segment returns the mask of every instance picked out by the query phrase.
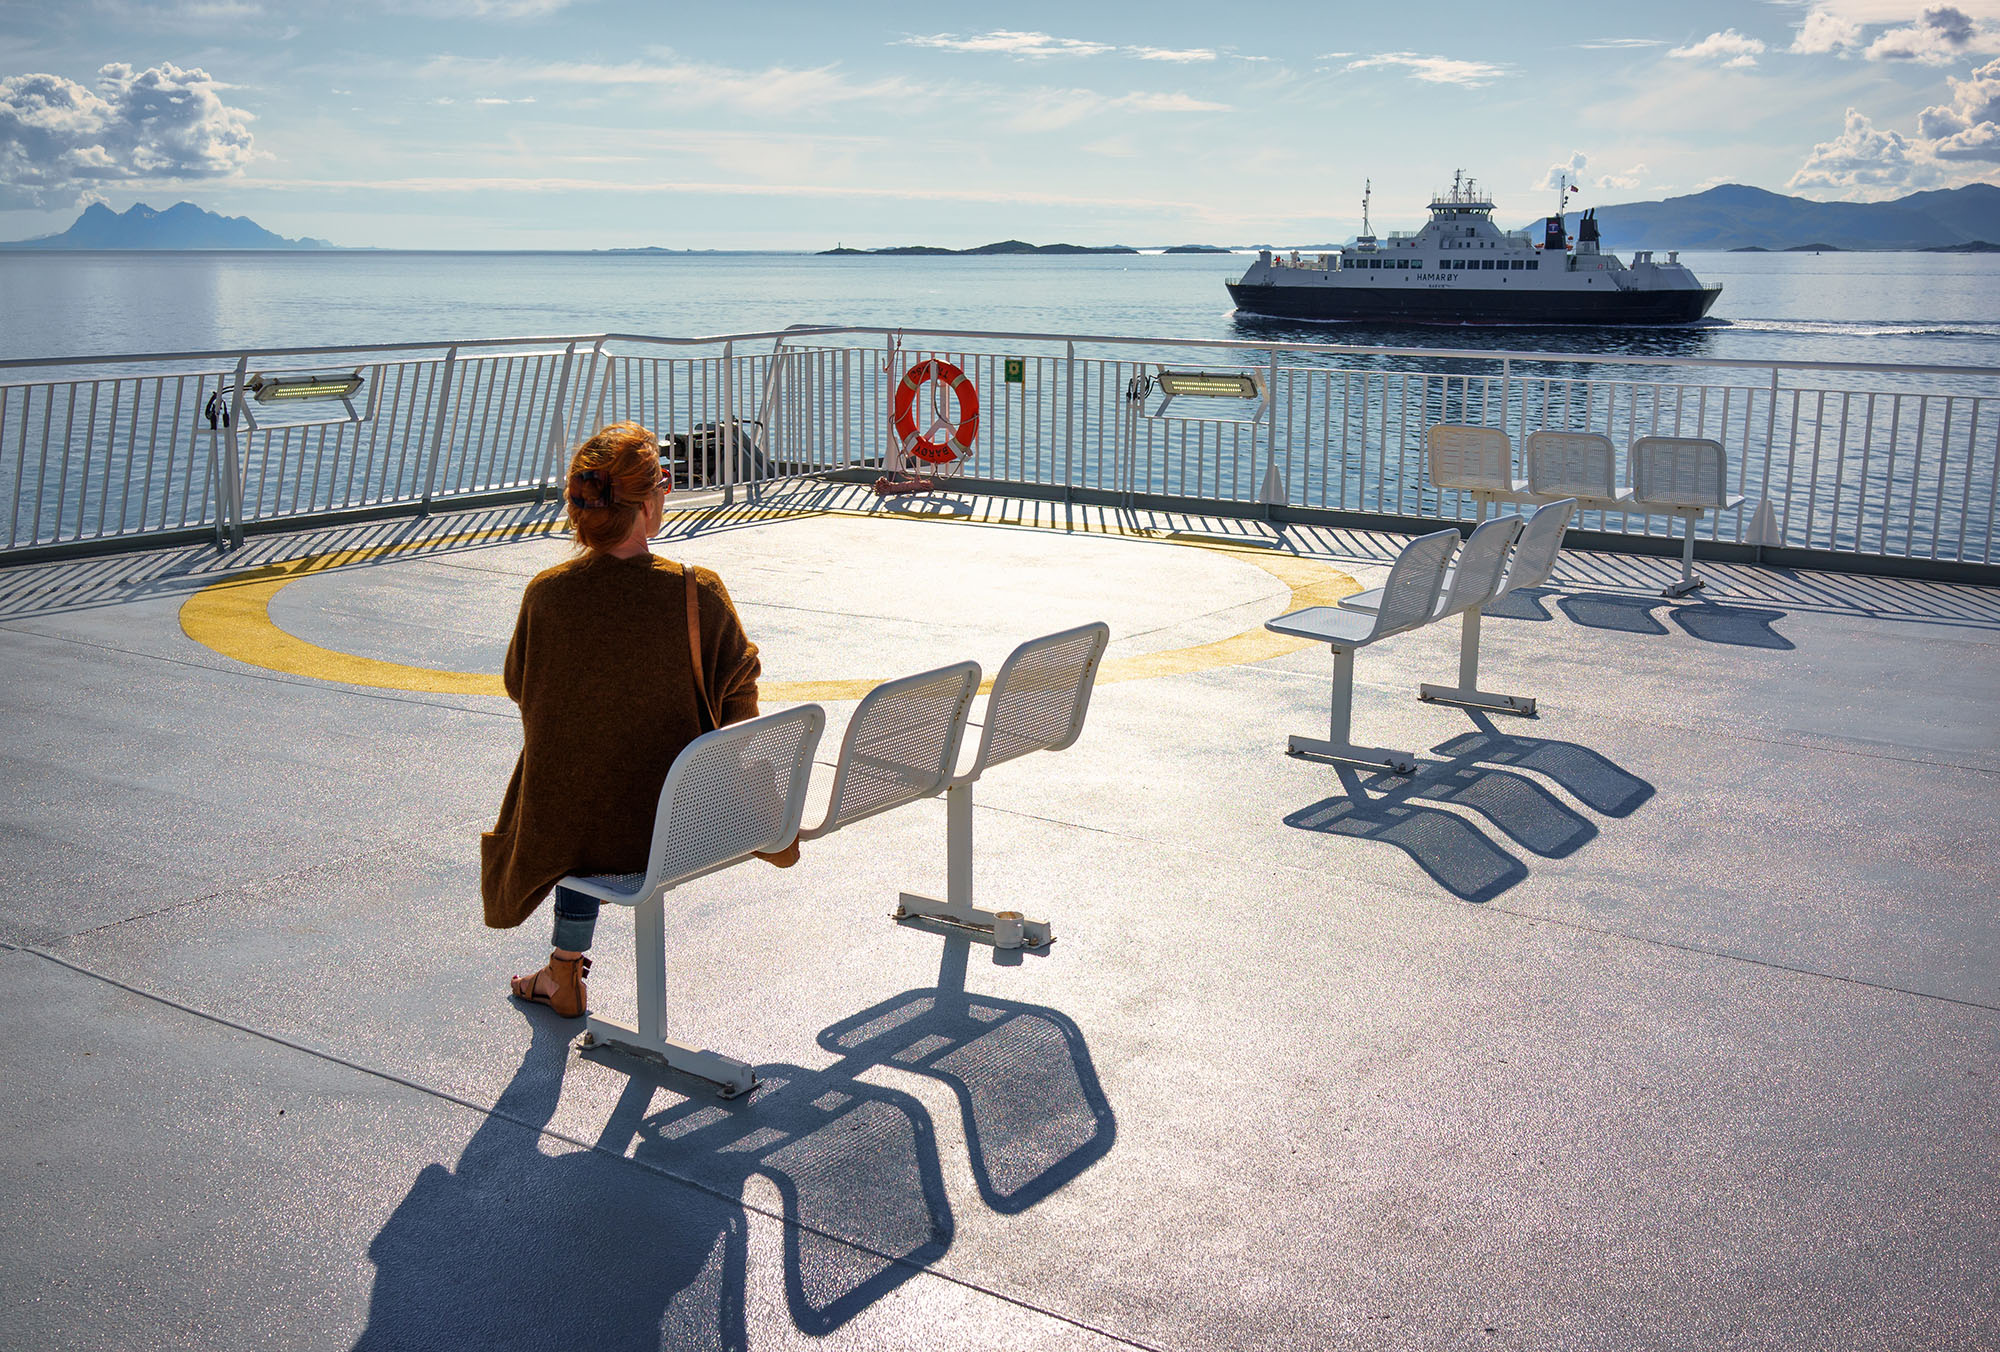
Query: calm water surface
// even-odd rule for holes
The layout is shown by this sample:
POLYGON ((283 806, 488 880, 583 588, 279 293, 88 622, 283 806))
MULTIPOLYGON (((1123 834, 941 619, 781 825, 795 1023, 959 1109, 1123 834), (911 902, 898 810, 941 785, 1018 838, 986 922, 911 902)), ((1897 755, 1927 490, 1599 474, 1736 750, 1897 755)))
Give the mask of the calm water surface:
POLYGON ((640 257, 584 254, 230 253, 7 253, 0 253, 0 359, 623 332, 686 336, 820 323, 1197 338, 1255 339, 1642 355, 2000 367, 2000 256, 1905 254, 1685 254, 1698 276, 1725 286, 1709 324, 1694 328, 1632 333, 1589 328, 1404 328, 1294 324, 1235 317, 1223 285, 1250 261, 1241 256, 1095 256, 1068 258, 875 258, 739 255, 640 257))

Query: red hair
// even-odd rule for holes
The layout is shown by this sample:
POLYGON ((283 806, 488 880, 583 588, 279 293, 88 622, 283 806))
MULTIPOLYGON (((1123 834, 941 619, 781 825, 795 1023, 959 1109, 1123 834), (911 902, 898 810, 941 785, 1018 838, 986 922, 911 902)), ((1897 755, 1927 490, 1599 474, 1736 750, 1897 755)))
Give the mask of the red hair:
POLYGON ((619 422, 603 427, 574 451, 569 472, 566 493, 568 519, 580 544, 587 549, 607 550, 618 545, 629 536, 648 495, 662 484, 658 441, 651 431, 633 422, 619 422))

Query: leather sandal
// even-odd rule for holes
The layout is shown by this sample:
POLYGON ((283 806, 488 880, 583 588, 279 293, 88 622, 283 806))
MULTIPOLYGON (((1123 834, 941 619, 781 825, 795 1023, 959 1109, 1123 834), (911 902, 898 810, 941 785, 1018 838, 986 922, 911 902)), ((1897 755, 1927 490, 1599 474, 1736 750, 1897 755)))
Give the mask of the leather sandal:
POLYGON ((587 956, 564 960, 553 953, 546 967, 529 976, 512 978, 511 989, 516 998, 549 1006, 560 1016, 567 1018, 583 1017, 587 1008, 587 985, 584 979, 590 970, 592 960, 587 956), (555 989, 552 993, 544 995, 538 988, 544 971, 548 974, 555 989))

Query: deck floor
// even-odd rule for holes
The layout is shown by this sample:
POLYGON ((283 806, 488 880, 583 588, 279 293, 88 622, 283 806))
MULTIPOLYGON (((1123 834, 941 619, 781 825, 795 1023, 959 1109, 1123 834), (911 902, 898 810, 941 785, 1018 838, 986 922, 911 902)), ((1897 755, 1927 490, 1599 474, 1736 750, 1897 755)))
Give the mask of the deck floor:
MULTIPOLYGON (((898 891, 943 889, 943 805, 924 802, 818 841, 790 872, 748 864, 674 893, 668 916, 669 1015, 679 1036, 757 1063, 766 1088, 733 1103, 625 1057, 572 1048, 576 1025, 506 999, 504 977, 540 963, 547 921, 500 933, 480 924, 476 852, 520 743, 514 707, 490 690, 524 581, 567 550, 532 507, 262 536, 230 556, 184 548, 0 570, 0 756, 5 758, 0 1023, 0 1344, 11 1347, 1334 1348, 1995 1348, 2000 1335, 2000 590, 1718 565, 1698 600, 1660 600, 1677 560, 1579 553, 1485 626, 1484 685, 1538 697, 1533 721, 1419 704, 1415 686, 1455 675, 1457 625, 1432 626, 1359 655, 1355 739, 1419 751, 1412 778, 1285 757, 1285 734, 1324 731, 1329 656, 1257 637, 1298 595, 1380 582, 1394 537, 992 499, 880 506, 858 489, 826 485, 733 506, 680 501, 655 551, 717 568, 763 650, 772 703, 819 692, 829 712, 816 804, 855 693, 873 681, 972 656, 990 673, 1019 639, 1101 617, 1115 639, 1080 743, 996 769, 977 788, 977 890, 1054 923, 1056 944, 1015 962, 887 920, 898 891)), ((631 923, 621 911, 600 923, 592 1005, 629 1016, 631 923)))

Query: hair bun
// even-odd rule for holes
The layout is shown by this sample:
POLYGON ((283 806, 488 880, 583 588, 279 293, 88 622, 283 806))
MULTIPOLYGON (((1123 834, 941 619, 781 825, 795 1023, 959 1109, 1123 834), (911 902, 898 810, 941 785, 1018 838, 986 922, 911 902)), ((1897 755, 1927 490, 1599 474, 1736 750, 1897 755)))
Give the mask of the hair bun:
POLYGON ((570 505, 581 510, 601 510, 613 506, 613 493, 609 477, 600 470, 592 469, 571 474, 567 500, 570 505))

